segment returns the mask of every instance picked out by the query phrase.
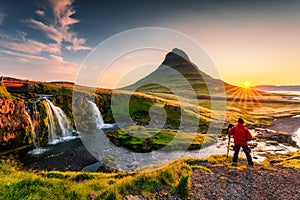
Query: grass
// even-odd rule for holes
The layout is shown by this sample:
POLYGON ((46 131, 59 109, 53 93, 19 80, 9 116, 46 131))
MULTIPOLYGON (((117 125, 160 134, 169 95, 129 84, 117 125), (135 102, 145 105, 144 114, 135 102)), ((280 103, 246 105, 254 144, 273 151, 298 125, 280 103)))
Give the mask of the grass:
POLYGON ((274 165, 280 166, 282 167, 289 168, 300 169, 300 151, 293 153, 292 155, 288 157, 283 159, 279 159, 275 161, 274 165))
POLYGON ((153 192, 157 187, 164 186, 170 187, 173 193, 178 193, 187 194, 189 190, 189 185, 181 177, 189 177, 191 173, 191 169, 186 163, 181 160, 178 160, 156 171, 140 173, 139 174, 129 173, 113 173, 109 174, 101 173, 73 172, 61 172, 55 171, 34 173, 20 170, 16 163, 11 161, 6 162, 2 161, 0 165, 0 194, 2 199, 86 199, 91 193, 95 193, 98 195, 97 199, 121 199, 125 196, 130 194, 134 195, 139 194, 146 198, 153 199, 153 192), (184 189, 180 187, 184 185, 184 189))
POLYGON ((10 93, 6 90, 6 88, 2 82, 0 82, 0 97, 2 97, 11 98, 11 97, 10 93))
MULTIPOLYGON (((206 163, 213 166, 227 166, 233 171, 246 170, 247 166, 242 164, 237 167, 232 167, 231 163, 225 155, 214 155, 203 159, 187 158, 175 160, 170 164, 155 171, 149 171, 138 173, 128 173, 124 172, 114 173, 65 172, 53 171, 48 172, 44 171, 35 172, 25 171, 21 170, 17 163, 13 161, 0 161, 0 194, 2 199, 81 199, 86 199, 91 194, 96 195, 98 199, 122 199, 127 195, 141 195, 147 199, 155 199, 155 191, 159 188, 168 188, 168 193, 172 193, 181 198, 187 198, 191 189, 191 175, 193 170, 200 170, 207 173, 211 173, 210 169, 206 167, 206 163)), ((278 166, 299 169, 300 151, 289 155, 290 156, 275 163, 278 166)), ((269 162, 260 164, 260 170, 271 170, 269 162)), ((149 170, 153 169, 149 166, 149 170)))
POLYGON ((108 136, 113 143, 118 146, 122 146, 134 151, 139 152, 150 152, 155 150, 159 150, 163 148, 168 151, 177 150, 184 150, 188 149, 190 150, 199 149, 202 147, 204 140, 206 145, 212 144, 216 142, 216 138, 214 134, 209 134, 191 133, 181 132, 177 130, 164 129, 146 128, 142 126, 129 126, 122 130, 119 129, 115 131, 108 134, 108 136))

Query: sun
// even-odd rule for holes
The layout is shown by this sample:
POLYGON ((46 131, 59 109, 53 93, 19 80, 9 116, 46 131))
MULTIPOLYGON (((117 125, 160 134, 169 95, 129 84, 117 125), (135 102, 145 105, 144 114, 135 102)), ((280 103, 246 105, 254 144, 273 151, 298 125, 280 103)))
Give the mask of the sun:
POLYGON ((251 87, 251 83, 249 81, 245 81, 243 84, 243 88, 247 88, 246 89, 251 87))

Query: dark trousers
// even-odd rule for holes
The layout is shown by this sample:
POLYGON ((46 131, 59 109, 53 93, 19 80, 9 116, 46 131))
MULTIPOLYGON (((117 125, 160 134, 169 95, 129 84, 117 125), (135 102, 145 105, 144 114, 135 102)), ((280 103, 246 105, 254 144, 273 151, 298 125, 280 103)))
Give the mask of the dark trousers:
POLYGON ((253 165, 252 156, 251 158, 250 152, 251 154, 251 149, 247 146, 240 146, 236 145, 233 147, 234 151, 233 162, 237 162, 238 158, 238 155, 241 147, 242 147, 245 154, 247 158, 248 164, 249 165, 253 165))

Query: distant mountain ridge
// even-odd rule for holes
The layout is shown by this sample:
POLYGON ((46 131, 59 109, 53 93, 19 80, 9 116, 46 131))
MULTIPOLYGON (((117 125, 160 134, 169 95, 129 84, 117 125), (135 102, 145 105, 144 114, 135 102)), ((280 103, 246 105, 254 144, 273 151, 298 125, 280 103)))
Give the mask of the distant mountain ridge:
POLYGON ((300 91, 300 85, 288 85, 284 86, 268 85, 257 85, 259 86, 255 86, 255 89, 266 91, 300 91))

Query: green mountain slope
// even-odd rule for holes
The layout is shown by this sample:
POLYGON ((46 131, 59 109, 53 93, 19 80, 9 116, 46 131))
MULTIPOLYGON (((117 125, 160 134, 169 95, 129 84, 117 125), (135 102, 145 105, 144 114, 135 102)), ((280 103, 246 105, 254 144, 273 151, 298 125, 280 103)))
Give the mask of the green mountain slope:
POLYGON ((224 92, 224 85, 228 85, 221 80, 215 79, 203 72, 194 64, 190 60, 184 51, 174 48, 171 53, 170 51, 166 56, 164 60, 160 66, 153 72, 144 78, 131 85, 121 89, 128 90, 135 90, 140 92, 161 93, 172 93, 171 90, 175 88, 179 94, 188 94, 194 91, 197 96, 210 95, 211 91, 215 94, 224 92), (187 84, 189 84, 191 88, 187 88, 187 84), (193 91, 189 91, 192 87, 193 91))

